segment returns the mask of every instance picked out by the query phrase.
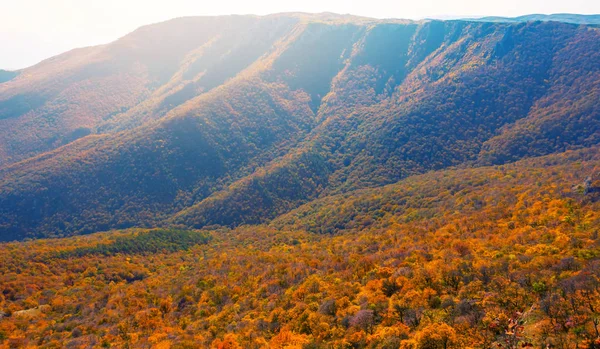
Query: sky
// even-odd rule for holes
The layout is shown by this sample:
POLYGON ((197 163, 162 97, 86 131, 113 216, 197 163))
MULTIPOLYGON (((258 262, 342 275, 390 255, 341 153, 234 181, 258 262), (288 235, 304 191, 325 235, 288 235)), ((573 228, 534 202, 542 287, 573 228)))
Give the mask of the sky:
POLYGON ((409 19, 490 16, 516 16, 534 13, 563 13, 600 14, 600 0, 359 0, 181 0, 158 1, 154 0, 0 0, 0 69, 21 69, 37 63, 42 60, 72 49, 111 42, 141 26, 183 16, 242 14, 252 14, 261 15, 282 12, 331 12, 379 18, 405 18, 409 19))

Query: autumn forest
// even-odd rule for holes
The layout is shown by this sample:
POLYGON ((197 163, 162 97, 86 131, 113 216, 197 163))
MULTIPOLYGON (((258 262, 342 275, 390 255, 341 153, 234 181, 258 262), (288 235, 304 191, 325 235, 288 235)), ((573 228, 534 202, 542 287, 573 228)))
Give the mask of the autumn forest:
POLYGON ((135 348, 462 349, 523 348, 600 349, 600 30, 597 16, 560 16, 437 21, 381 20, 347 15, 293 13, 264 16, 185 17, 145 26, 109 44, 73 50, 19 71, 0 70, 0 348, 135 348))

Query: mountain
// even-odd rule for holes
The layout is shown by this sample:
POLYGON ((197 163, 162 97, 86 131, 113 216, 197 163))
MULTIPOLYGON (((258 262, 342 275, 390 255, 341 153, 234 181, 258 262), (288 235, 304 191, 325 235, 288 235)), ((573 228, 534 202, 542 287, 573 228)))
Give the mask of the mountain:
POLYGON ((18 74, 18 72, 9 71, 0 69, 0 84, 11 80, 15 78, 18 74))
POLYGON ((345 15, 290 13, 265 16, 188 17, 146 26, 110 44, 71 51, 7 76, 0 89, 0 348, 370 348, 433 349, 600 348, 600 27, 559 21, 381 20, 345 15))
POLYGON ((264 223, 318 197, 389 184, 415 174, 457 166, 477 166, 510 162, 523 158, 596 145, 599 141, 600 33, 597 28, 554 22, 502 23, 380 20, 334 15, 283 14, 263 17, 243 16, 180 19, 145 27, 111 44, 73 51, 23 71, 17 78, 0 86, 5 95, 17 96, 4 103, 4 153, 27 155, 37 142, 17 138, 51 136, 48 118, 71 126, 51 129, 61 132, 77 127, 77 134, 60 142, 69 144, 0 168, 0 236, 5 240, 78 234, 126 227, 235 225, 264 223), (41 107, 31 108, 29 103, 14 105, 14 100, 47 94, 41 107), (78 106, 44 116, 52 101, 78 106), (94 131, 80 129, 83 115, 94 131), (78 113, 97 106, 103 113, 78 113), (113 107, 123 111, 101 115, 113 107), (120 105, 110 98, 129 101, 120 105), (13 111, 29 109, 20 115, 13 111))
POLYGON ((250 16, 228 16, 229 17, 182 18, 141 28, 111 44, 74 50, 50 59, 22 71, 19 77, 0 86, 0 165, 12 163, 59 147, 101 129, 102 133, 113 128, 119 129, 163 116, 167 111, 193 97, 220 85, 251 64, 293 27, 298 20, 292 16, 277 16, 262 18, 250 16), (117 117, 121 120, 119 128, 110 122, 117 117))
POLYGON ((570 14, 553 14, 549 15, 543 14, 533 14, 516 17, 485 17, 472 20, 488 22, 518 22, 541 21, 552 21, 568 23, 590 25, 600 25, 600 15, 592 15, 570 14))

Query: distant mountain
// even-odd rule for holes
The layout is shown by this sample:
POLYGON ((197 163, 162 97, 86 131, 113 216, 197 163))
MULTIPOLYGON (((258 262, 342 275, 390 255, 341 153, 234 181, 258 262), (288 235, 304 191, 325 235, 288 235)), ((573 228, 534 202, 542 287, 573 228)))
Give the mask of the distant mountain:
POLYGON ((471 21, 427 21, 379 20, 331 14, 283 14, 269 16, 188 17, 144 27, 109 45, 75 50, 24 70, 18 77, 0 86, 0 196, 0 240, 72 235, 126 227, 235 225, 267 222, 315 199, 390 184, 412 175, 454 167, 480 167, 600 144, 600 29, 556 22, 498 23, 471 21))
POLYGON ((472 20, 488 22, 518 22, 541 21, 552 21, 577 24, 585 24, 600 25, 600 14, 594 15, 566 14, 553 14, 549 15, 541 14, 532 14, 518 17, 486 17, 475 19, 470 18, 466 20, 472 20))
POLYGON ((0 83, 3 83, 11 80, 15 78, 18 74, 18 72, 9 71, 0 69, 0 83))

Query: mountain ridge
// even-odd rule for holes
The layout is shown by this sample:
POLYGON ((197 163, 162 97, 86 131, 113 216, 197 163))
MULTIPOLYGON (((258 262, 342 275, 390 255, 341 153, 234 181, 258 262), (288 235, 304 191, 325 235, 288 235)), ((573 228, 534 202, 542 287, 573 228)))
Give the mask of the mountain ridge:
POLYGON ((553 21, 577 24, 589 24, 596 25, 600 24, 600 14, 586 14, 560 13, 555 14, 533 14, 514 17, 502 17, 490 16, 478 18, 471 18, 471 20, 493 22, 516 22, 539 21, 553 21))

